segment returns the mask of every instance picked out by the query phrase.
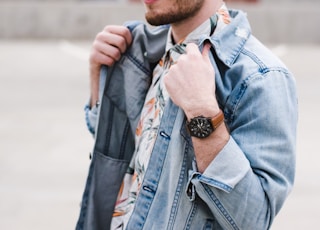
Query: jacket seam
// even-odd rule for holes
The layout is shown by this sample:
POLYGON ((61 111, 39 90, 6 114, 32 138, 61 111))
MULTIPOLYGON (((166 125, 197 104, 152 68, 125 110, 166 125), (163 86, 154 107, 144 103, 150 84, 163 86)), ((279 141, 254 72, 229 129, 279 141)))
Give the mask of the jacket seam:
POLYGON ((223 205, 216 196, 213 192, 207 185, 203 184, 202 185, 203 187, 209 196, 209 197, 213 202, 214 204, 220 212, 221 214, 229 225, 232 226, 232 229, 236 230, 240 230, 239 229, 235 222, 228 212, 227 211, 223 205))
POLYGON ((259 67, 259 71, 261 71, 267 68, 265 64, 253 53, 248 50, 249 49, 243 48, 241 52, 243 54, 247 56, 256 63, 259 67))
POLYGON ((230 123, 232 123, 235 117, 236 111, 238 108, 242 98, 249 86, 254 80, 261 79, 265 79, 267 78, 267 74, 271 72, 278 71, 283 73, 286 75, 290 73, 284 68, 280 67, 266 67, 264 68, 259 70, 259 72, 255 72, 251 74, 241 82, 238 91, 235 95, 235 99, 229 103, 231 103, 231 113, 227 112, 226 113, 230 123))
POLYGON ((79 220, 76 226, 76 230, 82 230, 84 227, 87 214, 88 210, 89 193, 90 193, 92 181, 92 177, 93 177, 92 173, 94 169, 95 155, 94 153, 89 169, 89 172, 87 178, 85 189, 83 195, 81 205, 81 209, 80 213, 79 220))
POLYGON ((181 195, 183 191, 182 187, 183 181, 184 176, 185 178, 186 170, 186 159, 187 151, 188 147, 186 145, 184 157, 180 173, 178 180, 178 184, 174 197, 173 205, 172 206, 169 220, 167 229, 173 229, 174 225, 174 221, 177 215, 176 214, 178 210, 178 204, 180 200, 181 195))
POLYGON ((197 203, 195 202, 193 202, 191 209, 189 213, 187 221, 184 229, 187 230, 191 228, 191 226, 193 219, 196 214, 198 207, 197 203))
POLYGON ((110 103, 110 108, 108 118, 109 116, 109 120, 108 124, 110 125, 108 125, 106 133, 106 137, 104 137, 105 139, 105 149, 108 149, 110 145, 110 139, 112 138, 108 138, 111 136, 112 129, 112 125, 109 124, 114 124, 113 123, 114 107, 113 103, 110 103))
POLYGON ((150 71, 146 68, 144 67, 143 63, 140 62, 142 61, 140 61, 135 57, 129 53, 126 53, 125 56, 138 68, 145 73, 145 74, 150 75, 150 71))
POLYGON ((126 146, 127 140, 128 142, 127 136, 128 138, 128 134, 130 127, 129 120, 127 120, 125 126, 123 133, 122 139, 121 141, 120 150, 119 159, 123 159, 125 154, 126 146))

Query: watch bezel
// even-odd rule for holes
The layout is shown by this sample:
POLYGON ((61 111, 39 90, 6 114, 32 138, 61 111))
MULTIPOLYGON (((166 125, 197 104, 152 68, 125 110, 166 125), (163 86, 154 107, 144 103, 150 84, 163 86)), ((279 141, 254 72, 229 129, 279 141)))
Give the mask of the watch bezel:
POLYGON ((191 136, 193 136, 199 138, 205 138, 209 136, 214 130, 214 128, 211 121, 211 118, 207 118, 203 116, 199 116, 192 118, 188 124, 188 128, 190 132, 191 136))

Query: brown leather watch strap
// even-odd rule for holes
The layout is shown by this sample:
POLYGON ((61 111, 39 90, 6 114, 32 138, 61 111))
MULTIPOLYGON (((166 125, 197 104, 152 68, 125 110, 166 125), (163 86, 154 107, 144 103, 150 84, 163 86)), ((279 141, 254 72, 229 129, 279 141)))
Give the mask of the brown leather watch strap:
POLYGON ((224 120, 224 115, 222 111, 223 110, 219 110, 219 113, 215 116, 212 118, 211 119, 211 123, 213 127, 214 131, 215 130, 221 125, 224 120))

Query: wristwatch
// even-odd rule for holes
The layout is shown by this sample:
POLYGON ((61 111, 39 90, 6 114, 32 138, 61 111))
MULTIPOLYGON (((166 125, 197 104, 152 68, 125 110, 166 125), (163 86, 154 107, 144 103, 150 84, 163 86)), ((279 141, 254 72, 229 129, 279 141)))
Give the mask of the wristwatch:
POLYGON ((191 119, 187 124, 188 130, 189 128, 190 135, 199 138, 206 138, 218 128, 224 120, 224 116, 222 111, 220 110, 219 109, 219 113, 215 116, 211 118, 209 117, 199 116, 192 118, 191 119))

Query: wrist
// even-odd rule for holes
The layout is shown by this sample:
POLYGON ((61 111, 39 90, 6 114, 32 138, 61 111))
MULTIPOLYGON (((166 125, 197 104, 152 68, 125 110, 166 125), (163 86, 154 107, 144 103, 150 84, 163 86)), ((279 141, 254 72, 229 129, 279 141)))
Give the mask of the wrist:
POLYGON ((220 109, 215 99, 213 102, 209 102, 211 101, 202 104, 198 104, 194 106, 191 106, 190 109, 185 109, 184 111, 186 115, 188 121, 190 121, 190 119, 199 116, 209 117, 213 117, 215 116, 219 113, 220 109))

